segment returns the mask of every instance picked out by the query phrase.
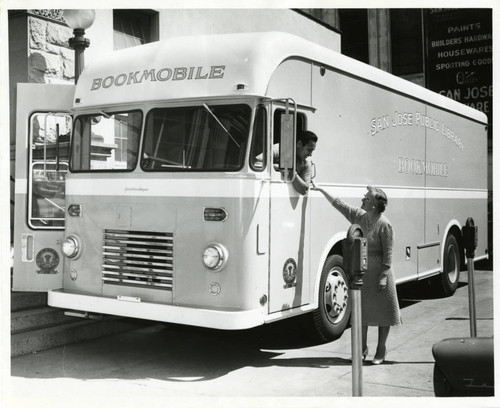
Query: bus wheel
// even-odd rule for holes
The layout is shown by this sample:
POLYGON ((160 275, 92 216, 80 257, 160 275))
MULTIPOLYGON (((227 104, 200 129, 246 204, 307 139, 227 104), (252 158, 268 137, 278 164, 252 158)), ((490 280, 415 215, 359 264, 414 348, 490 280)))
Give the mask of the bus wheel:
POLYGON ((349 297, 349 289, 347 276, 343 269, 343 261, 341 256, 337 255, 332 255, 327 258, 322 272, 319 290, 319 306, 312 314, 313 325, 316 338, 322 341, 331 341, 339 338, 346 328, 349 322, 351 310, 351 303, 349 297))
POLYGON ((435 278, 435 286, 440 295, 449 296, 454 294, 458 286, 461 267, 459 245, 454 235, 450 234, 446 239, 445 244, 443 262, 443 270, 440 275, 435 278))

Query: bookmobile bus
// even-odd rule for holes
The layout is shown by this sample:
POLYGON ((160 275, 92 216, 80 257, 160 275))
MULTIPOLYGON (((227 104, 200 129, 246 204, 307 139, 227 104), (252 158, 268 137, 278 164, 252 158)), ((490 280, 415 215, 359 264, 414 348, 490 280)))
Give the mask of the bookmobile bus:
POLYGON ((393 264, 397 284, 429 278, 444 295, 453 295, 465 263, 461 229, 470 216, 479 230, 476 260, 487 258, 487 121, 484 114, 409 82, 292 35, 272 32, 175 38, 119 51, 86 67, 76 86, 19 84, 18 89, 13 290, 48 291, 48 305, 85 315, 105 314, 229 330, 250 328, 301 314, 309 322, 308 331, 325 341, 338 338, 347 326, 351 308, 347 277, 342 266, 341 243, 350 225, 316 190, 300 196, 293 187, 295 137, 298 130, 313 130, 319 138, 313 157, 316 184, 358 206, 368 184, 385 189, 390 202, 386 213, 396 231, 393 264), (272 163, 271 150, 280 142, 280 169, 272 163))

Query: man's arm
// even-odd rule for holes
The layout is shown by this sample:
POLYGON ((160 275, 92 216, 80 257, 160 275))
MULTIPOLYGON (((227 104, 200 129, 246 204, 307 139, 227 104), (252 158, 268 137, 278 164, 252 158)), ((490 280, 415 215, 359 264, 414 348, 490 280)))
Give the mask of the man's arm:
POLYGON ((304 181, 298 173, 296 173, 296 175, 293 181, 293 185, 297 192, 301 194, 301 195, 305 195, 307 192, 309 188, 309 184, 304 181))
POLYGON ((310 161, 306 161, 302 168, 297 168, 296 176, 293 181, 293 185, 297 192, 301 194, 301 195, 305 195, 309 189, 309 185, 311 180, 312 168, 310 161))

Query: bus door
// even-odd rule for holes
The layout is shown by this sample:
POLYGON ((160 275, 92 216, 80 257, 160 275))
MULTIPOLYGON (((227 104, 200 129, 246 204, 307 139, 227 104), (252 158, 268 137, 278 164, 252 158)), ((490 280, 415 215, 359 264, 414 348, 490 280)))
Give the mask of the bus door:
POLYGON ((13 243, 14 247, 14 261, 13 290, 32 291, 44 291, 62 287, 63 261, 61 249, 65 220, 65 181, 68 168, 70 135, 72 120, 69 112, 74 94, 74 85, 18 84, 17 93, 15 167, 15 198, 13 243))
MULTIPOLYGON (((278 168, 278 164, 274 163, 271 170, 270 209, 270 270, 269 309, 270 313, 288 310, 310 303, 309 255, 310 231, 310 206, 307 194, 303 196, 297 192, 290 181, 284 181, 284 175, 278 168)), ((275 103, 273 109, 272 131, 273 135, 273 149, 279 151, 278 146, 281 128, 285 122, 286 109, 284 105, 275 103)), ((296 129, 306 129, 306 119, 305 114, 299 112, 296 118, 296 129)), ((296 141, 292 140, 289 146, 294 146, 296 141)), ((293 160, 295 160, 295 149, 293 149, 293 160)))

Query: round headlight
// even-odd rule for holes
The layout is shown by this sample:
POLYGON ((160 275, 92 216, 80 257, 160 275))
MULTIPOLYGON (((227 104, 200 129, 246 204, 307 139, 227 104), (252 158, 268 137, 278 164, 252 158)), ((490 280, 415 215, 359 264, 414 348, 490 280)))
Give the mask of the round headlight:
POLYGON ((211 270, 216 270, 221 268, 227 260, 227 250, 222 246, 218 244, 211 244, 205 249, 202 257, 204 265, 211 270))
POLYGON ((80 245, 78 239, 74 236, 69 236, 63 241, 62 246, 62 251, 67 257, 72 258, 76 257, 79 253, 80 249, 80 245))

